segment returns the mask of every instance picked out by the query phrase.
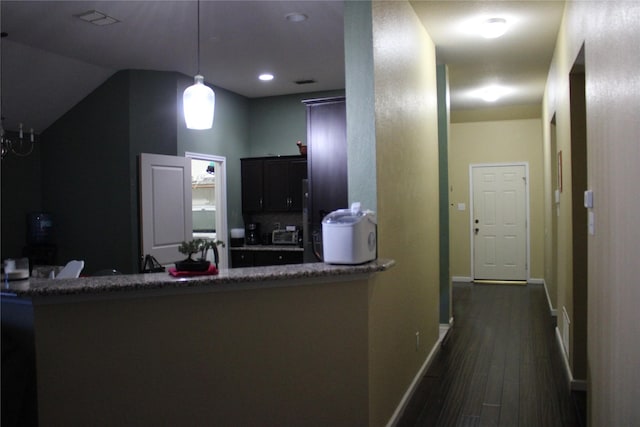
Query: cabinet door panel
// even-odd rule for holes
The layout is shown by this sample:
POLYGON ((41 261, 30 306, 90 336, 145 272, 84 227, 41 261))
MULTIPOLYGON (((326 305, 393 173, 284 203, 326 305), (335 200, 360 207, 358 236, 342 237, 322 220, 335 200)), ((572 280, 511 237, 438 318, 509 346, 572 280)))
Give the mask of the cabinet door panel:
POLYGON ((250 267, 254 266, 254 254, 249 251, 232 251, 232 268, 246 267, 250 267))
POLYGON ((265 184, 264 201, 264 211, 285 211, 289 209, 289 203, 288 160, 264 160, 264 180, 265 184))
POLYGON ((289 209, 292 211, 302 211, 303 200, 302 191, 302 181, 307 178, 307 163, 306 159, 301 159, 297 160, 292 160, 289 164, 289 194, 290 200, 289 209))
POLYGON ((291 264, 302 263, 302 252, 276 251, 262 251, 260 252, 256 252, 255 263, 256 266, 281 265, 291 264))
POLYGON ((258 212, 263 210, 263 160, 242 159, 241 164, 241 175, 242 197, 242 212, 258 212))

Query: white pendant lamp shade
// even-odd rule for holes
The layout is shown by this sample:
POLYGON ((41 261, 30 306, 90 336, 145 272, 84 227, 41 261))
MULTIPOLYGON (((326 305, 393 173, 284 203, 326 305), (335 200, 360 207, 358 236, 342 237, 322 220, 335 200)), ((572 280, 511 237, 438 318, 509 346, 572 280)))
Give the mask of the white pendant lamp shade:
POLYGON ((201 130, 211 128, 213 123, 215 103, 215 95, 213 90, 204 84, 204 79, 202 75, 197 75, 194 77, 195 83, 184 91, 183 98, 183 102, 184 114, 187 128, 201 130))

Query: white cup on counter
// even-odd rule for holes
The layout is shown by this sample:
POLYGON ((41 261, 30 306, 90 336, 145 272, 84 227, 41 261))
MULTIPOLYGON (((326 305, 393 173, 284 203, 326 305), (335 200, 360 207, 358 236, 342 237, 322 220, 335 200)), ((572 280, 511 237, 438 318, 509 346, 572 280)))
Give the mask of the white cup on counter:
POLYGON ((10 273, 14 271, 15 271, 16 265, 15 260, 13 259, 5 259, 4 262, 4 272, 6 273, 10 273))
POLYGON ((5 259, 3 266, 4 272, 4 276, 5 280, 14 280, 27 279, 29 276, 29 262, 28 258, 20 258, 18 259, 5 259))

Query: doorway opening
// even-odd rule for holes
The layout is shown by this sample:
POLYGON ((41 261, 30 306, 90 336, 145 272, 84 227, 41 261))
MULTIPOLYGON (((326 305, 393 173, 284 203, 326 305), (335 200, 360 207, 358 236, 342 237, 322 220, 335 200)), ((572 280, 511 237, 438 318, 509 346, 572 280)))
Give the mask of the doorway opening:
POLYGON ((587 375, 587 311, 588 279, 588 214, 584 206, 584 192, 588 189, 587 166, 587 146, 585 56, 583 45, 571 70, 569 78, 570 107, 571 155, 571 186, 572 268, 573 275, 571 295, 571 308, 572 320, 569 326, 572 369, 575 378, 586 379, 587 375))
POLYGON ((229 245, 228 238, 226 191, 226 157, 199 153, 185 152, 185 158, 191 158, 193 238, 200 238, 223 241, 226 247, 219 247, 219 268, 228 268, 229 264, 228 249, 229 245))
POLYGON ((551 193, 548 201, 549 205, 547 209, 548 220, 550 225, 550 235, 546 246, 545 257, 545 270, 546 268, 545 282, 549 304, 551 308, 551 314, 557 316, 558 292, 558 223, 560 215, 560 182, 559 173, 561 173, 561 168, 559 168, 560 158, 558 151, 557 136, 556 113, 554 113, 550 122, 549 132, 550 144, 549 154, 550 176, 551 193))

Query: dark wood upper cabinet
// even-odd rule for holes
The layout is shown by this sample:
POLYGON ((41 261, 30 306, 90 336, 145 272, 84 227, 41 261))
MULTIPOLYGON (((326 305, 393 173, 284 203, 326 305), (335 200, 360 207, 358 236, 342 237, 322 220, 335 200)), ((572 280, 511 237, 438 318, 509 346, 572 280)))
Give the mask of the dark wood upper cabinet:
POLYGON ((242 191, 243 213, 268 212, 297 212, 302 210, 302 180, 307 177, 307 163, 306 158, 297 156, 270 157, 241 159, 242 191))
POLYGON ((290 161, 288 169, 289 178, 290 210, 301 211, 303 207, 302 183, 304 179, 307 179, 308 173, 308 166, 306 158, 302 159, 295 159, 290 161))
POLYGON ((262 211, 264 203, 263 184, 263 163, 262 159, 241 159, 241 177, 242 199, 242 212, 258 212, 262 211))

